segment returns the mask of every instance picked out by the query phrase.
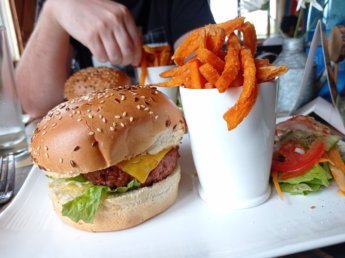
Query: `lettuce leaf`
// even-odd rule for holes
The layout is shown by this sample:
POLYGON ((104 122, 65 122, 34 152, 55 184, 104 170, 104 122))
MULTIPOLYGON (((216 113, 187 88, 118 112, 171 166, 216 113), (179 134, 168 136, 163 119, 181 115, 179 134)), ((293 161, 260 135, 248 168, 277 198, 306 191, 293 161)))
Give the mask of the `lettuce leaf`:
POLYGON ((301 194, 305 195, 309 193, 318 191, 322 186, 326 188, 329 184, 329 181, 333 179, 330 172, 328 166, 322 166, 318 164, 306 173, 302 175, 288 179, 284 180, 278 179, 282 191, 285 192, 296 195, 297 194, 301 194))
POLYGON ((137 180, 133 179, 135 180, 130 181, 126 187, 120 187, 113 189, 109 187, 105 186, 93 185, 85 190, 83 193, 67 203, 63 204, 62 209, 62 215, 69 217, 72 221, 77 222, 81 220, 87 223, 92 223, 95 218, 97 210, 100 205, 102 200, 103 200, 110 194, 122 193, 139 188, 141 184, 137 180))

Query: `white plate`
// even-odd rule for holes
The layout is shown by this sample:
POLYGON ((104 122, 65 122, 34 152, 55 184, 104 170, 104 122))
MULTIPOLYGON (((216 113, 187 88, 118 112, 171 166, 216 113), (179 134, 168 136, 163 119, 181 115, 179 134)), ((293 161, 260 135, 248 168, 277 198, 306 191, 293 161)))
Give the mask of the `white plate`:
MULTIPOLYGON (((0 251, 1 257, 149 257, 269 257, 289 254, 314 248, 339 243, 345 241, 345 199, 338 194, 336 184, 332 183, 331 187, 318 193, 307 196, 286 196, 282 202, 274 192, 268 201, 257 207, 243 210, 221 211, 210 210, 197 194, 196 176, 189 146, 189 138, 185 137, 181 149, 181 163, 183 174, 178 200, 175 205, 165 212, 141 225, 134 228, 122 231, 105 233, 91 233, 80 231, 62 223, 53 210, 47 193, 47 179, 38 168, 34 168, 19 193, 14 200, 0 216, 0 251)), ((249 162, 243 157, 244 162, 249 162)))

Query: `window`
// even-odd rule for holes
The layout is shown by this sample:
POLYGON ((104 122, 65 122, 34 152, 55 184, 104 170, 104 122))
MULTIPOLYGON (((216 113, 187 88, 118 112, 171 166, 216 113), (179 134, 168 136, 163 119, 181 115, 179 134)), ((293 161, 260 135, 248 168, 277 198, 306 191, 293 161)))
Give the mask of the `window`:
POLYGON ((217 23, 223 22, 234 18, 240 15, 246 17, 246 19, 254 24, 256 29, 258 38, 260 39, 264 39, 268 37, 272 34, 277 33, 279 27, 276 25, 277 17, 277 0, 259 0, 255 1, 251 0, 210 0, 210 6, 213 13, 215 19, 217 23))

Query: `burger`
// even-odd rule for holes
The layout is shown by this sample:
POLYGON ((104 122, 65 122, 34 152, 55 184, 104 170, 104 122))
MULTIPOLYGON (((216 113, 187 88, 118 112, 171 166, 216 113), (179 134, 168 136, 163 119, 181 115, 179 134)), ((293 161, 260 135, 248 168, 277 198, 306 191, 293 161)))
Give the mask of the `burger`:
POLYGON ((92 93, 67 101, 53 108, 38 124, 31 139, 32 145, 31 157, 34 162, 45 174, 49 179, 49 192, 55 210, 65 223, 86 231, 111 231, 129 228, 139 224, 168 209, 176 200, 180 178, 180 167, 178 163, 179 154, 178 148, 186 128, 182 113, 165 95, 153 88, 141 88, 133 86, 125 86, 92 93))
POLYGON ((82 69, 76 72, 69 77, 64 86, 64 95, 67 100, 85 95, 92 92, 120 86, 128 85, 132 85, 132 82, 129 76, 124 72, 118 69, 106 67, 87 67, 89 68, 82 69))

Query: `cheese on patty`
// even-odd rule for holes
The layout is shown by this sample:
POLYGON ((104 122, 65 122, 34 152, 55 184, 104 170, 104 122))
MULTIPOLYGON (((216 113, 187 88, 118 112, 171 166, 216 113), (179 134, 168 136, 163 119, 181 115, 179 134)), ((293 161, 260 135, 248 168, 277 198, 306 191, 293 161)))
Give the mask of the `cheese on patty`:
POLYGON ((127 161, 120 162, 120 163, 116 165, 122 170, 136 179, 141 183, 143 183, 146 181, 149 174, 153 169, 157 167, 159 163, 164 157, 171 149, 172 148, 167 148, 154 155, 141 155, 127 161))

